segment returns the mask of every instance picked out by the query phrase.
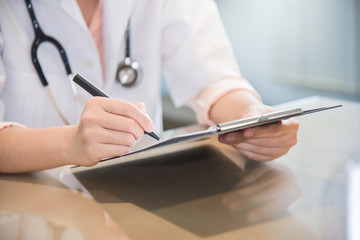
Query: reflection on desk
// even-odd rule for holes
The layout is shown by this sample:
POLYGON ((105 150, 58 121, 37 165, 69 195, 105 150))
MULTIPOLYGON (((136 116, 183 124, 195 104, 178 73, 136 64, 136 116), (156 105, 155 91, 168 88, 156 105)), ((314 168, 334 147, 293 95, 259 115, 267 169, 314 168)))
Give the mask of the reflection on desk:
POLYGON ((104 203, 115 202, 128 202, 133 204, 193 233, 202 237, 207 237, 245 227, 261 221, 278 218, 287 214, 286 208, 300 197, 300 189, 296 177, 289 169, 276 163, 260 164, 253 162, 248 162, 245 169, 241 169, 231 161, 228 157, 211 145, 205 145, 196 148, 145 159, 135 162, 127 163, 76 173, 74 174, 93 195, 97 201, 104 203))
POLYGON ((246 170, 240 180, 229 193, 225 193, 222 199, 223 204, 232 212, 243 212, 246 218, 249 223, 256 223, 265 220, 273 219, 282 215, 289 206, 301 197, 301 191, 298 180, 295 174, 286 167, 280 164, 274 163, 260 163, 248 161, 246 170))
POLYGON ((159 155, 153 154, 132 162, 122 163, 76 172, 76 176, 84 186, 80 188, 77 184, 64 181, 64 173, 50 175, 46 172, 12 175, 0 174, 0 240, 27 239, 32 236, 37 239, 63 239, 74 237, 86 239, 186 240, 274 239, 327 239, 346 239, 347 227, 359 222, 346 222, 347 216, 360 213, 349 203, 355 192, 348 183, 349 163, 359 162, 360 156, 360 104, 324 98, 312 98, 299 101, 285 107, 301 106, 307 108, 344 104, 342 108, 335 111, 330 111, 299 118, 300 126, 298 144, 285 156, 267 163, 258 163, 245 159, 231 147, 218 143, 215 138, 182 146, 159 155), (95 199, 84 197, 79 191, 83 191, 85 186, 95 199), (39 230, 33 235, 29 233, 35 224, 39 230))
POLYGON ((40 173, 12 175, 0 175, 0 240, 16 240, 20 239, 33 240, 80 239, 128 239, 109 216, 94 200, 87 198, 76 192, 70 190, 60 183, 46 174, 41 172, 40 173))

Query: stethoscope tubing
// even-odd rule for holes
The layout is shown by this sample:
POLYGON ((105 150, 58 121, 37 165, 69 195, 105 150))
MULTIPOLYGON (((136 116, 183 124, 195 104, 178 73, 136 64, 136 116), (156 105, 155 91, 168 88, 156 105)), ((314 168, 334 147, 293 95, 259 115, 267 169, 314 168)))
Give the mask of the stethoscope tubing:
POLYGON ((60 54, 62 60, 67 74, 68 76, 72 75, 72 71, 66 53, 65 49, 62 46, 57 40, 52 37, 45 34, 42 30, 35 15, 32 4, 30 0, 25 0, 28 11, 28 12, 30 16, 34 31, 35 35, 35 37, 31 47, 31 53, 32 61, 42 83, 44 87, 48 85, 48 83, 41 67, 37 54, 39 46, 44 42, 49 42, 53 44, 58 50, 60 54))
POLYGON ((58 114, 66 125, 70 124, 62 112, 57 104, 53 95, 48 85, 49 85, 48 81, 47 81, 41 66, 37 55, 39 47, 41 43, 48 42, 54 45, 58 50, 65 68, 66 73, 69 80, 76 104, 76 108, 77 116, 79 111, 78 100, 79 96, 75 85, 72 80, 73 76, 69 61, 67 57, 66 52, 62 45, 58 41, 52 37, 45 34, 41 28, 34 12, 31 0, 24 0, 26 4, 27 9, 30 16, 32 25, 34 30, 35 37, 31 47, 31 58, 35 69, 39 77, 42 84, 45 88, 54 107, 58 114))
MULTIPOLYGON (((38 50, 41 44, 45 42, 48 42, 54 45, 57 49, 60 55, 66 71, 71 87, 74 97, 76 106, 77 118, 79 119, 80 114, 79 111, 80 107, 79 100, 79 96, 75 85, 72 80, 73 76, 69 61, 67 57, 66 52, 62 45, 54 38, 44 33, 40 26, 35 14, 31 0, 24 0, 29 14, 31 19, 31 23, 33 27, 35 36, 33 42, 31 46, 31 59, 38 76, 42 84, 46 89, 51 101, 60 117, 61 117, 66 125, 69 125, 69 121, 67 121, 60 109, 57 105, 54 97, 49 87, 49 84, 43 71, 40 63, 38 57, 38 50)), ((124 62, 120 63, 118 69, 116 73, 116 77, 117 81, 121 83, 122 86, 127 87, 134 86, 138 82, 141 77, 141 69, 139 63, 131 60, 130 34, 131 30, 131 25, 129 19, 125 33, 125 58, 124 62), (123 77, 120 81, 120 76, 121 72, 124 73, 123 77), (128 81, 131 76, 132 80, 128 81), (131 71, 132 75, 128 73, 131 71)))
POLYGON ((131 56, 130 37, 131 27, 131 23, 129 19, 125 33, 125 39, 126 43, 125 52, 125 58, 130 58, 131 56))

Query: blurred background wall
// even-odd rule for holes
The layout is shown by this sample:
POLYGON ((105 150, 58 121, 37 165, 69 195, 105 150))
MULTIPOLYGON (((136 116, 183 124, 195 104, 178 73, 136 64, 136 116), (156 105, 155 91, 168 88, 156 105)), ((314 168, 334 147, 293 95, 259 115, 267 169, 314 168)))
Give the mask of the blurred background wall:
MULTIPOLYGON (((244 77, 250 81, 260 94, 266 104, 272 105, 316 95, 344 99, 354 101, 360 101, 360 0, 216 0, 225 28, 232 43, 235 55, 244 77)), ((164 114, 165 128, 171 128, 180 125, 194 123, 194 117, 189 109, 183 108, 175 110, 164 86, 164 114)))

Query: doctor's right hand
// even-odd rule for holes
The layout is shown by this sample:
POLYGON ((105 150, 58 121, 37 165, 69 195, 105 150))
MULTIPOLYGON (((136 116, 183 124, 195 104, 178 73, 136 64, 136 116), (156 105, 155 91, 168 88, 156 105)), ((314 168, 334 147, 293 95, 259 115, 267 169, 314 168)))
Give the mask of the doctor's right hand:
POLYGON ((69 152, 66 153, 65 159, 69 160, 69 164, 88 166, 94 165, 104 158, 121 155, 127 153, 136 142, 143 137, 145 131, 152 132, 154 128, 154 124, 148 115, 144 104, 137 102, 130 102, 114 99, 99 97, 94 97, 89 99, 84 108, 79 124, 73 127, 73 132, 68 146, 69 152))

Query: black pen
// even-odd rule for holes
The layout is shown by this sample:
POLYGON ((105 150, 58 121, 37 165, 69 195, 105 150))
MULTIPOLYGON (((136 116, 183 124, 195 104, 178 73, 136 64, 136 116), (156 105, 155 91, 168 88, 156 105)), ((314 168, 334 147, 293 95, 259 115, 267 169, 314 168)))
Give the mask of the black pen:
MULTIPOLYGON (((101 90, 93 84, 80 75, 78 74, 77 73, 73 79, 73 81, 76 83, 93 96, 97 96, 111 98, 110 96, 101 90)), ((160 140, 160 137, 158 136, 153 132, 148 132, 144 131, 144 133, 152 137, 157 140, 160 140)))

